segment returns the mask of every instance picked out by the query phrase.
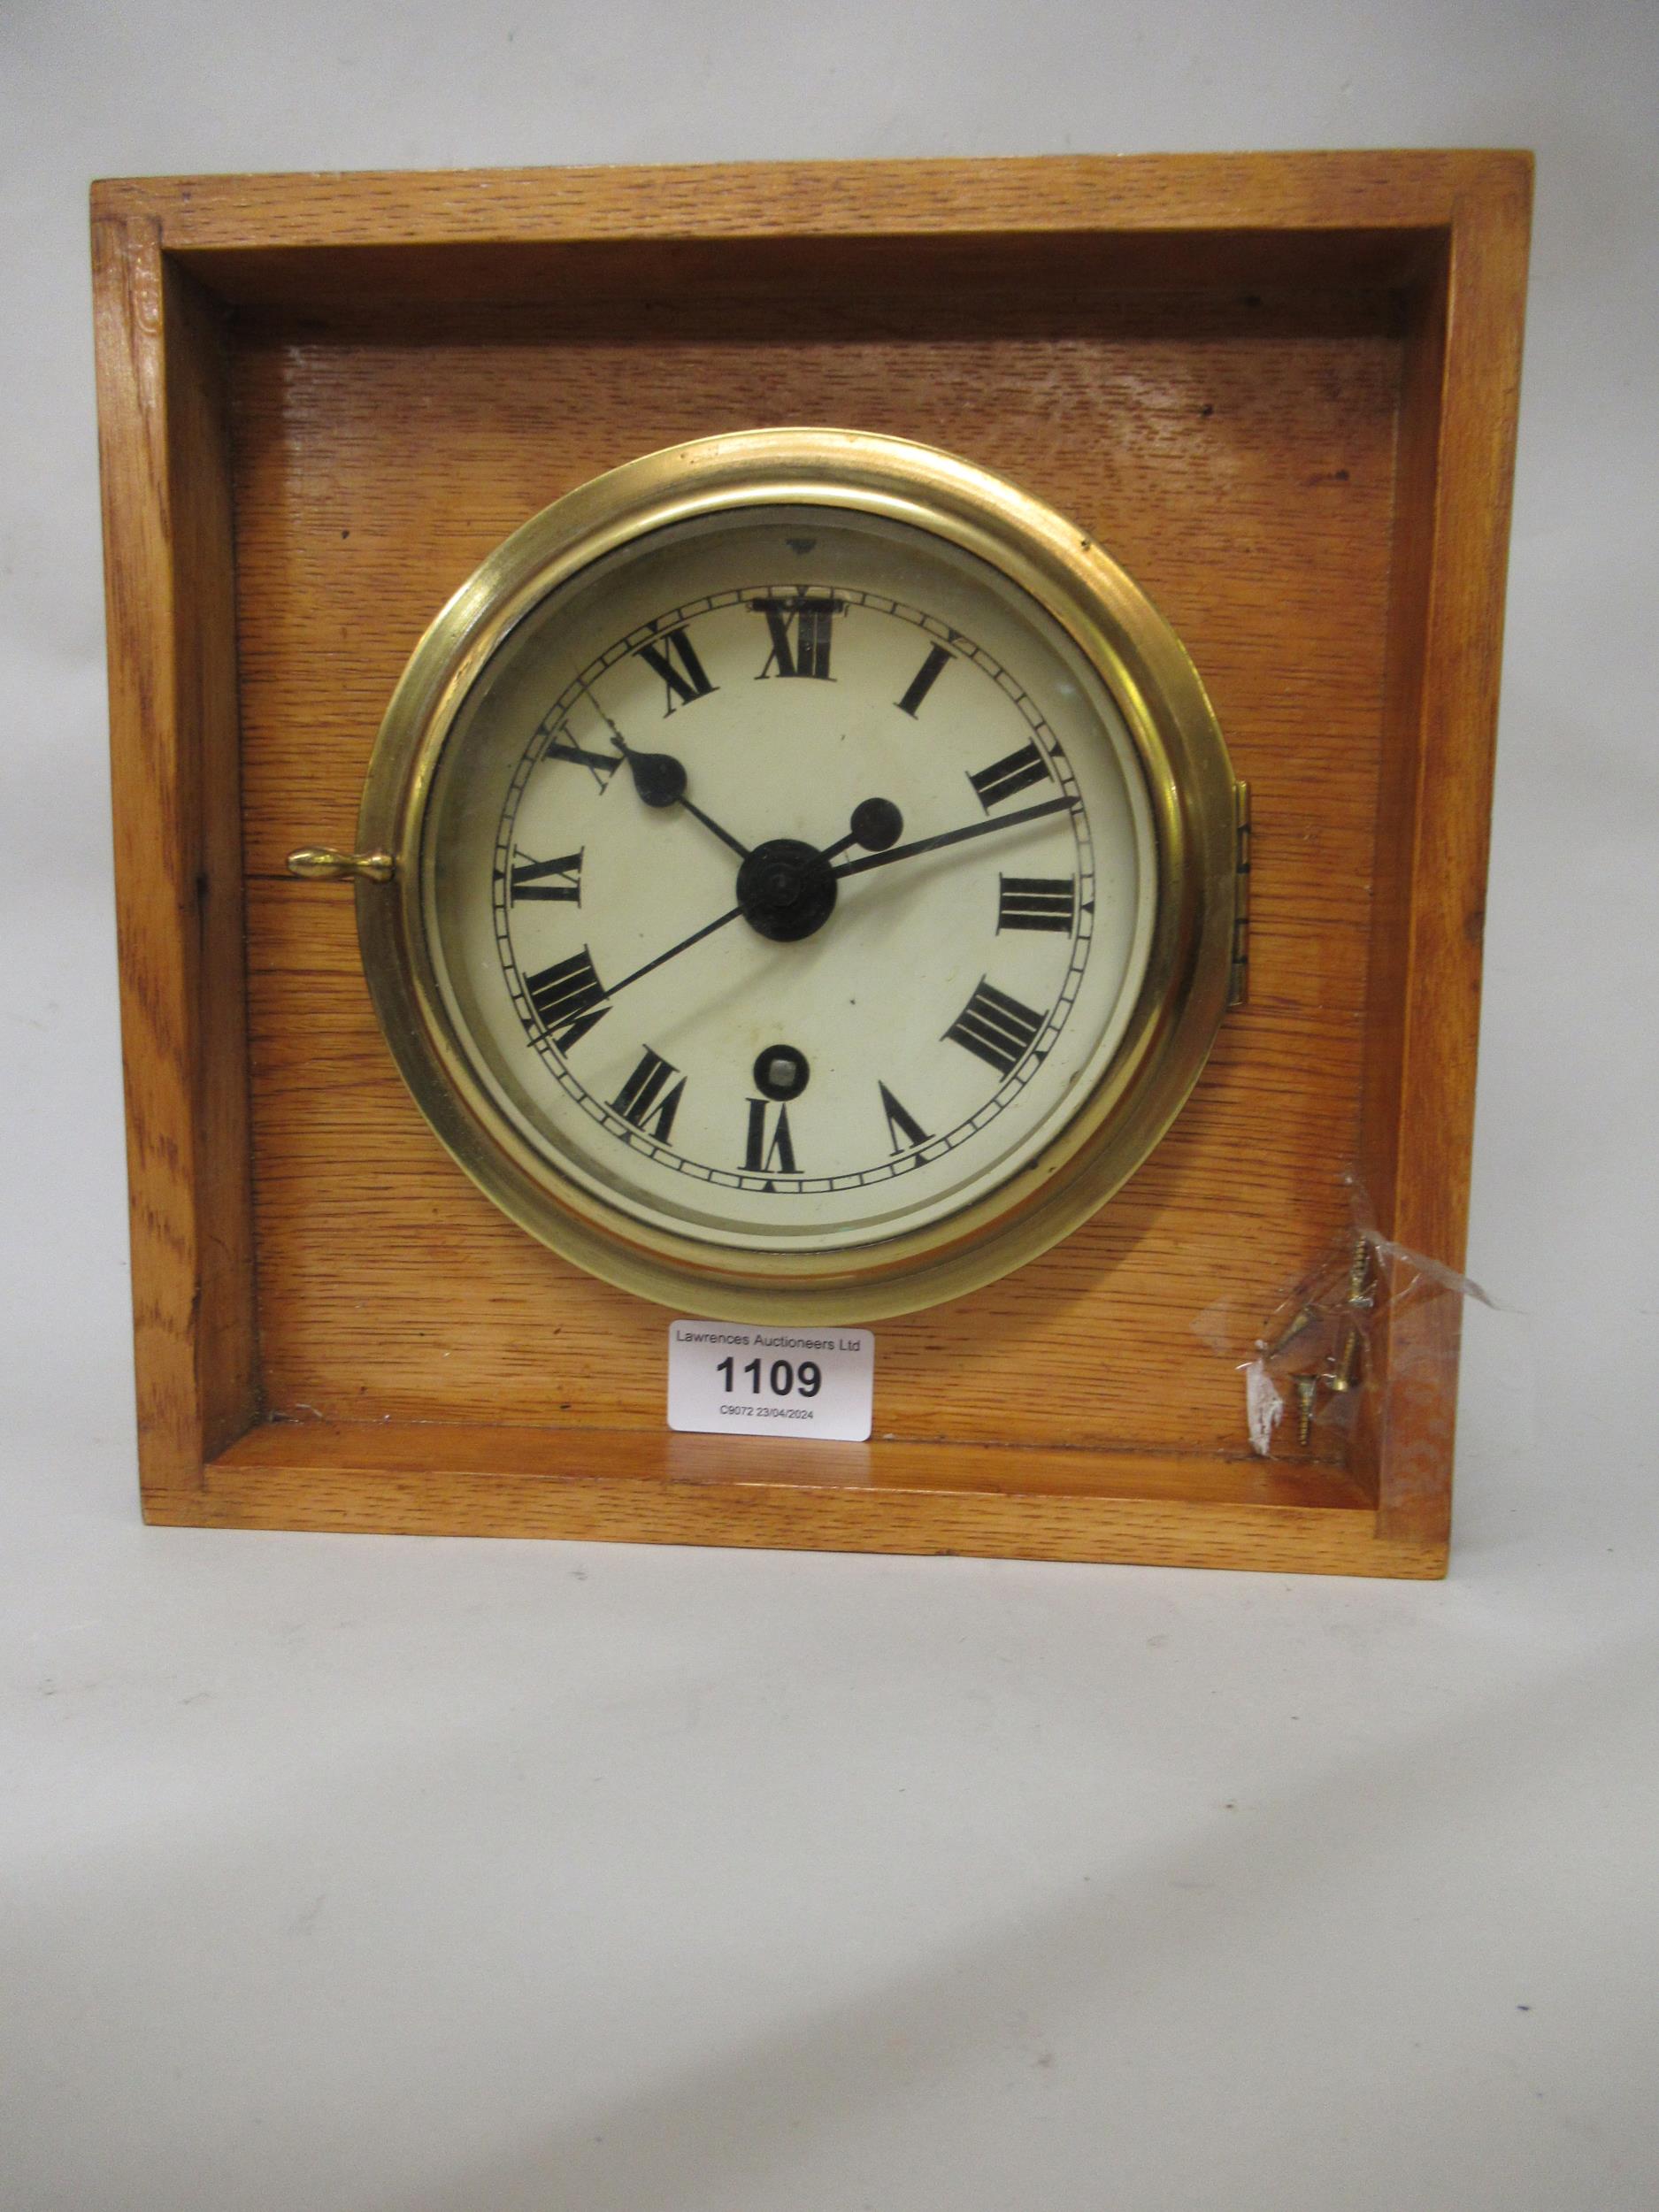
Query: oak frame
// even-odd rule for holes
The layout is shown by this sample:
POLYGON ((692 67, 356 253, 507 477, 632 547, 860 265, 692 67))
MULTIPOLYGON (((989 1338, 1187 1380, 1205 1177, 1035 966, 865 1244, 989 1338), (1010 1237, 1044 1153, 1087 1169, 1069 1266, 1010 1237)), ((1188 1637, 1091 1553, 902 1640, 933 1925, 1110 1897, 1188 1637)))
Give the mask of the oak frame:
POLYGON ((692 255, 813 240, 827 261, 877 242, 919 282, 964 252, 1077 250, 1123 288, 1341 284, 1386 290, 1404 317, 1378 824, 1357 1170, 1392 1240, 1458 1268, 1466 1229, 1485 875, 1531 187, 1531 158, 1513 152, 1401 152, 124 180, 93 188, 93 233, 141 1475, 145 1517, 166 1524, 580 1536, 825 1548, 945 1551, 1418 1576, 1446 1570, 1458 1343, 1455 1301, 1406 1307, 1380 1334, 1349 1461, 1219 1466, 1213 1453, 1021 1449, 1017 1431, 969 1444, 743 1445, 645 1430, 268 1419, 262 1383, 250 1125, 227 311, 311 309, 471 315, 534 295, 579 259, 629 252, 667 268, 692 255))

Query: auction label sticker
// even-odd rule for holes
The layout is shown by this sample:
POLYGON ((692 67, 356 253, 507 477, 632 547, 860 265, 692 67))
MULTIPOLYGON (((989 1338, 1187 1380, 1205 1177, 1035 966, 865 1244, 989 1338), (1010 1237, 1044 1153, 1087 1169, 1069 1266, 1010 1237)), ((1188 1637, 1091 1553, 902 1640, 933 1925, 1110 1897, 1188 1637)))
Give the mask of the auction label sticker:
POLYGON ((837 1326, 777 1328, 705 1320, 675 1319, 669 1328, 667 1425, 674 1431, 842 1440, 868 1440, 872 1424, 874 1336, 868 1331, 837 1326))

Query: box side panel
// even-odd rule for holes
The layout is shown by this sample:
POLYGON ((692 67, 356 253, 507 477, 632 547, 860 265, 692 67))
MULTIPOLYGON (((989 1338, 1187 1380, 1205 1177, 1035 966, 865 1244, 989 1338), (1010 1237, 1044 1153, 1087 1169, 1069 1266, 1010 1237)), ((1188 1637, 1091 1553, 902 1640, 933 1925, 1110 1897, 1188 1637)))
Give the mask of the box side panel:
POLYGON ((204 1461, 257 1417, 232 544, 224 357, 217 318, 194 282, 167 265, 150 226, 96 214, 94 243, 115 827, 141 1463, 148 1494, 196 1486, 204 1461))
MULTIPOLYGON (((1530 212, 1530 166, 1513 160, 1494 167, 1458 202, 1441 276, 1428 292, 1409 350, 1402 424, 1396 580, 1387 704, 1386 801, 1379 849, 1379 898, 1362 1157, 1383 1228, 1403 1248, 1461 1271, 1466 1240, 1488 844, 1530 212)), ((1374 1455, 1382 1529, 1408 1540, 1444 1541, 1449 1525, 1461 1300, 1447 1297, 1394 1300, 1376 1348, 1381 1387, 1369 1392, 1361 1446, 1374 1455)))
POLYGON ((1133 1469, 1122 1492, 1096 1495, 1061 1481, 1030 1494, 995 1486, 905 1486, 906 1463, 949 1458, 957 1463, 1033 1458, 1045 1466, 1056 1455, 991 1451, 940 1453, 927 1447, 762 1447, 740 1467, 722 1440, 580 1432, 569 1435, 378 1425, 278 1424, 255 1429, 210 1469, 206 1492, 184 1517, 219 1525, 473 1534, 1124 1562, 1262 1571, 1431 1578, 1445 1571, 1444 1547, 1379 1541, 1374 1511, 1350 1500, 1217 1496, 1211 1477, 1200 1472, 1190 1495, 1177 1479, 1162 1486, 1150 1468, 1133 1469))
POLYGON ((319 298, 406 283, 405 297, 501 297, 528 255, 576 242, 695 239, 984 236, 1030 241, 1086 229, 1143 272, 1139 280, 1181 281, 1239 269, 1240 255, 1280 251, 1282 273, 1307 282, 1353 273, 1396 282, 1412 232, 1445 228, 1455 199, 1524 164, 1525 157, 1465 148, 785 163, 169 178, 119 180, 99 188, 114 204, 158 221, 168 249, 190 255, 227 296, 313 307, 319 298), (1136 249, 1150 239, 1165 274, 1136 249))

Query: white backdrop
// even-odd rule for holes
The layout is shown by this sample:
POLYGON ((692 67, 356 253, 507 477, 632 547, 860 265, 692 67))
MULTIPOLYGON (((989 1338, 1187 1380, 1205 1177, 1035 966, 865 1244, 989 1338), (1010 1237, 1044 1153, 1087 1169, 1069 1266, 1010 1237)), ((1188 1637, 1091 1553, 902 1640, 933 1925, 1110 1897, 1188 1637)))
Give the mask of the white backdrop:
POLYGON ((1645 2, 1040 5, 994 0, 784 8, 293 0, 277 8, 12 0, 0 17, 4 468, 0 476, 0 954, 4 1418, 0 1454, 0 2206, 85 2212, 988 2212, 1649 2211, 1659 2192, 1654 2108, 1659 1629, 1655 1624, 1655 772, 1659 15, 1645 2), (143 1532, 135 1513, 85 201, 91 175, 210 170, 1369 144, 1531 144, 1540 165, 1493 866, 1471 1266, 1508 1308, 1469 1317, 1453 1578, 1417 1586, 988 1563, 143 1532))

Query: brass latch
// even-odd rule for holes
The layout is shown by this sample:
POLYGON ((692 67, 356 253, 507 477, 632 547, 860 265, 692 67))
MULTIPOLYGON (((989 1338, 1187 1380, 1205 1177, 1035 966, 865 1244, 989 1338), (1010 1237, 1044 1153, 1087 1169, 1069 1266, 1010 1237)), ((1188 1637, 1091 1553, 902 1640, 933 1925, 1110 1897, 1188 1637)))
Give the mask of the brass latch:
POLYGON ((380 883, 390 881, 396 871, 392 855, 381 852, 357 853, 321 847, 307 847, 288 854, 287 866, 289 875, 312 881, 347 881, 360 878, 380 883))

